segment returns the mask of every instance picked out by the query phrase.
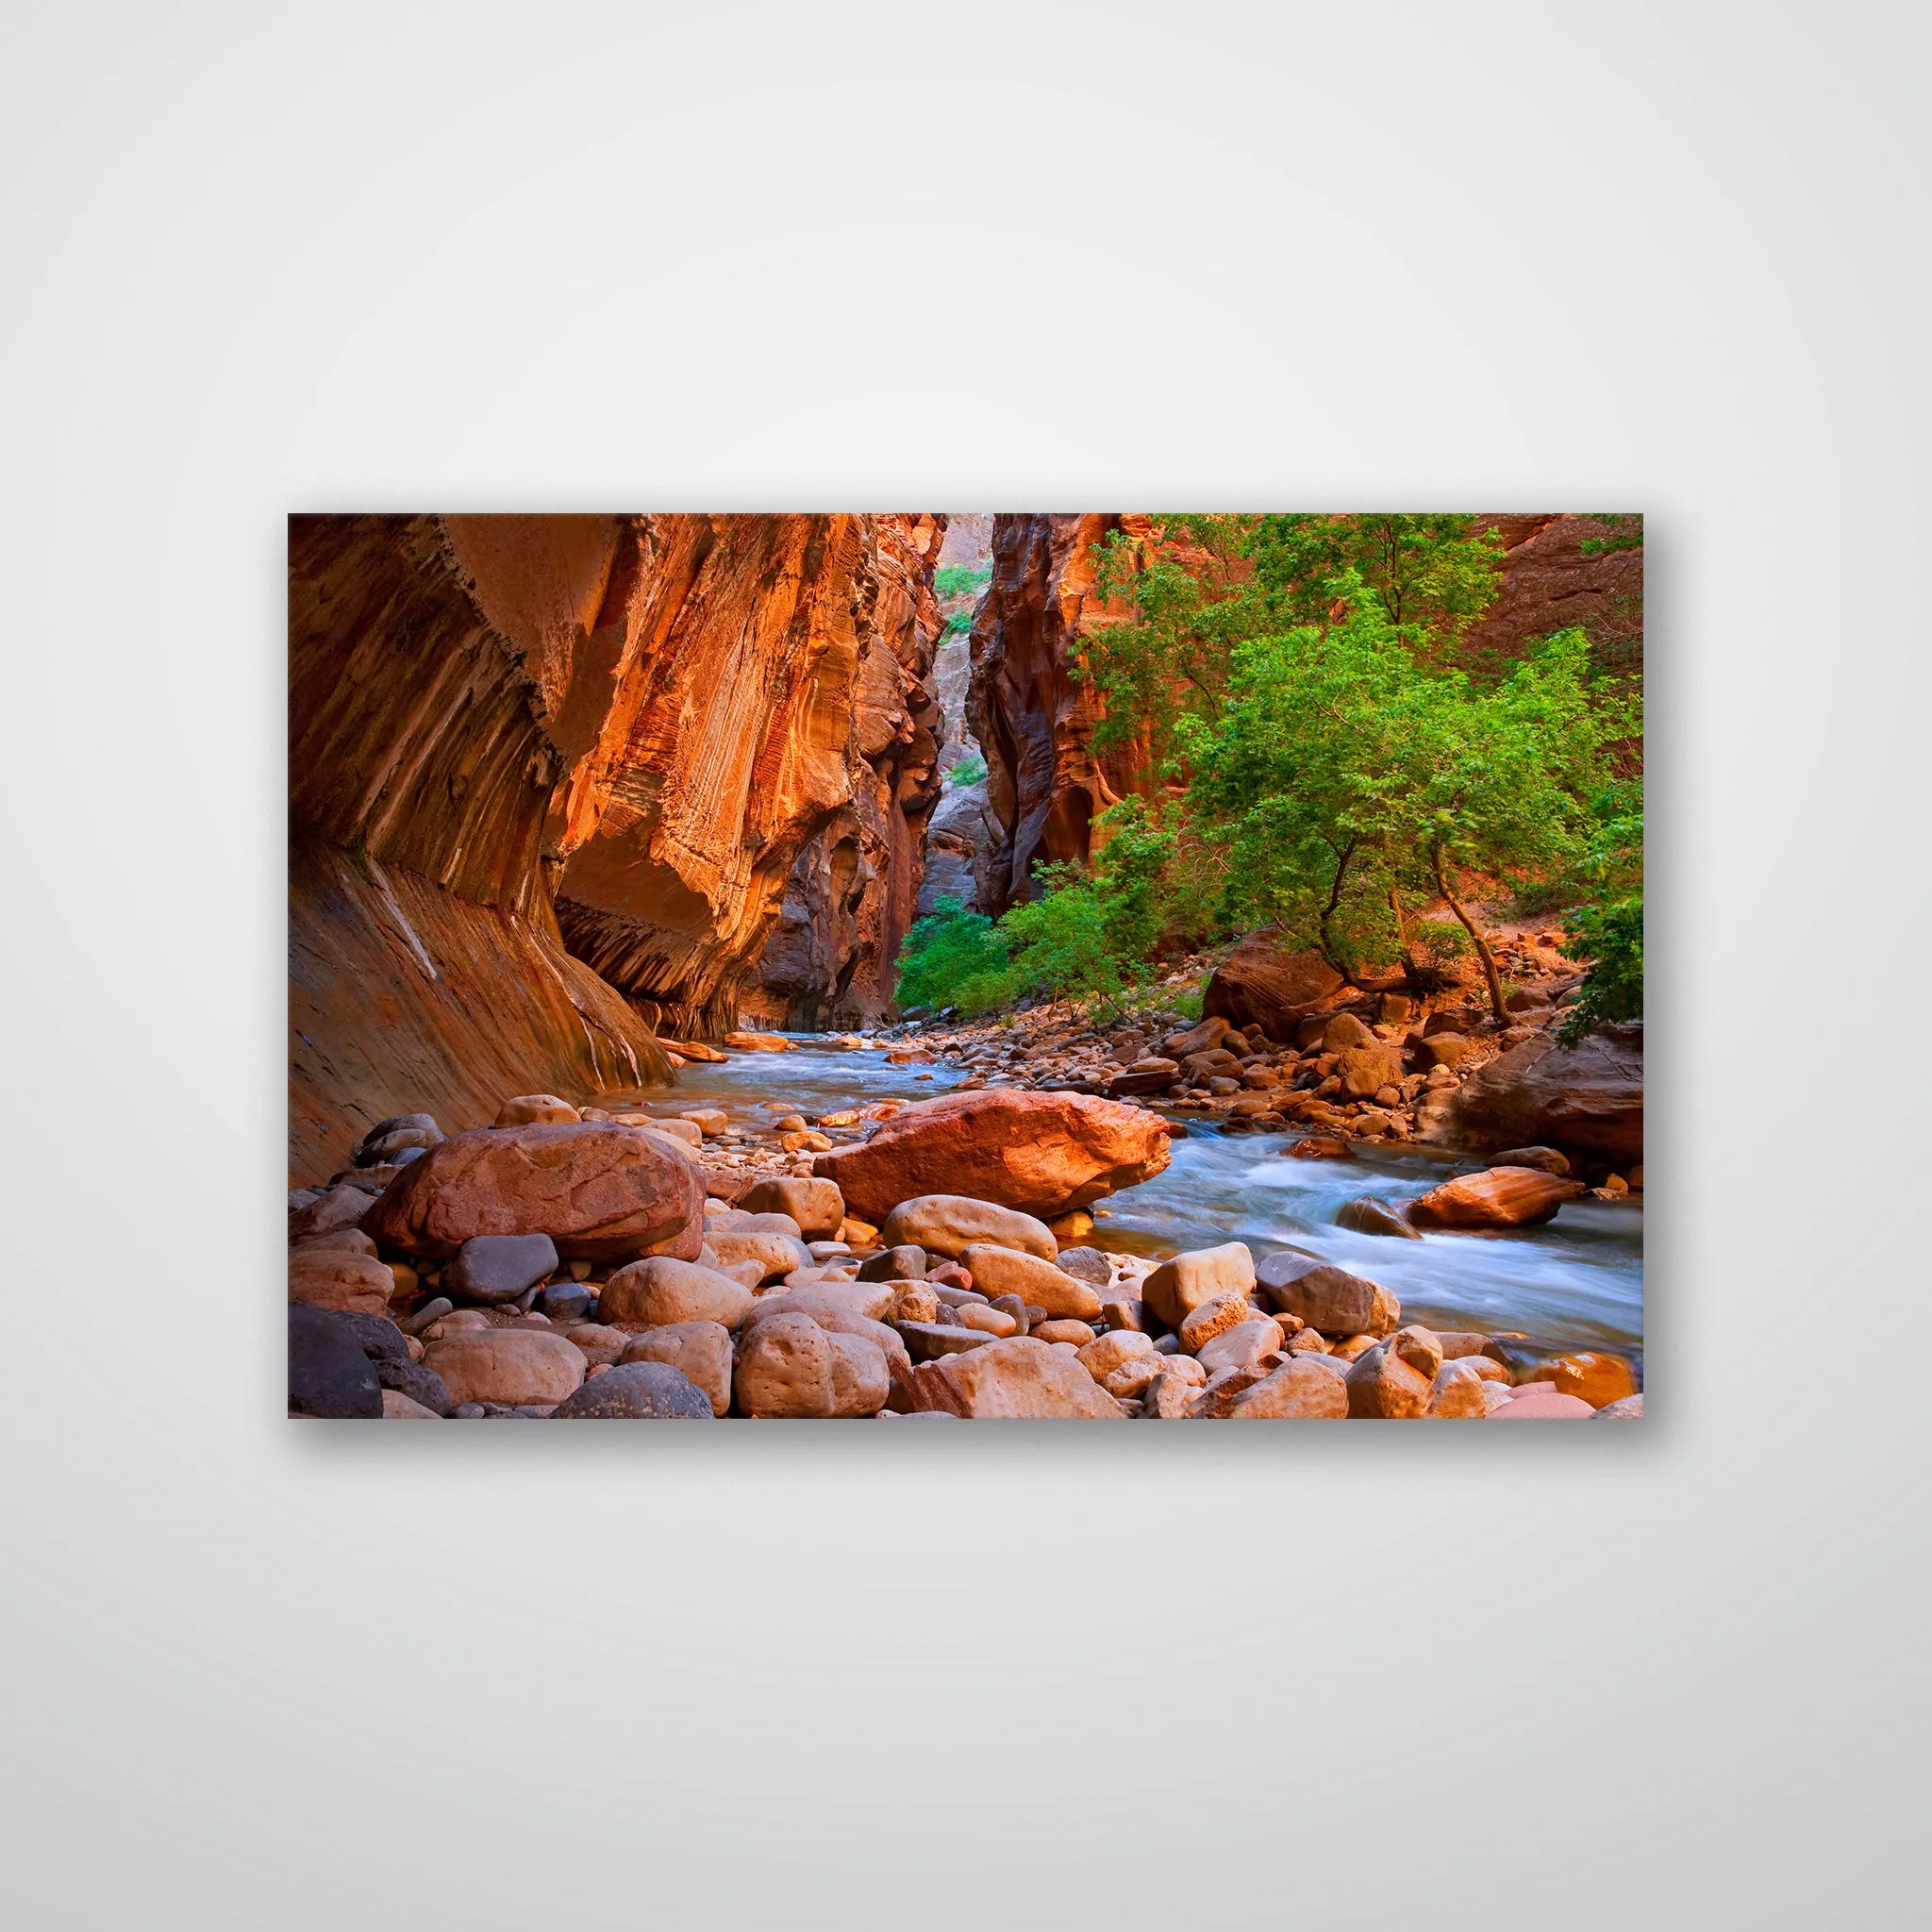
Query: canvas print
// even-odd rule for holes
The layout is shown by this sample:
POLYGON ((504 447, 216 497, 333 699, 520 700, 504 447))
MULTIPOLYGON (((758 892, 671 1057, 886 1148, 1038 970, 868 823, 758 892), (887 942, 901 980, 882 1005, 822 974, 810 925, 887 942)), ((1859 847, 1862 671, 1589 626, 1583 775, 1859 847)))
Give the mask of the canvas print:
POLYGON ((1596 1421, 1642 1415, 1642 519, 1632 512, 1100 512, 294 516, 289 529, 290 1414, 375 1420, 1017 1421, 1596 1421))

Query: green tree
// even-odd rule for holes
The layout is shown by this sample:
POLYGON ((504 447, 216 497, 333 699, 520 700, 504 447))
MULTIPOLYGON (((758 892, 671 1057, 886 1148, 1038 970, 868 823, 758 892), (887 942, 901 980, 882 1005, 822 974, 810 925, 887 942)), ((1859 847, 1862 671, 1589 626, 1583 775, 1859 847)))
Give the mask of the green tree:
POLYGON ((1477 954, 1498 1020, 1505 997, 1492 950, 1470 908, 1470 874, 1506 877, 1551 870, 1576 858, 1590 822, 1588 796, 1604 782, 1603 747, 1624 727, 1614 708, 1595 702, 1587 683, 1588 640, 1574 630, 1548 641, 1496 687, 1479 690, 1459 670, 1431 671, 1420 663, 1376 591, 1351 570, 1323 587, 1333 620, 1251 641, 1237 650, 1229 699, 1219 720, 1184 724, 1179 741, 1194 775, 1189 797, 1228 837, 1231 910, 1277 922, 1287 933, 1317 947, 1347 979, 1397 957, 1417 980, 1428 973, 1403 895, 1420 891, 1441 895, 1477 954))
POLYGON ((1341 616, 1330 590, 1351 573, 1376 594, 1399 639, 1429 659, 1461 638, 1494 600, 1500 587, 1501 541, 1474 516, 1376 513, 1353 515, 1277 514, 1259 518, 1246 545, 1257 585, 1277 625, 1334 622, 1341 616))
POLYGON ((1596 802, 1597 825, 1580 869, 1587 895, 1568 917, 1563 953, 1589 965, 1579 994, 1559 1034, 1570 1044, 1604 1025, 1641 1016, 1643 1006, 1643 824, 1640 784, 1626 781, 1607 788, 1596 802))

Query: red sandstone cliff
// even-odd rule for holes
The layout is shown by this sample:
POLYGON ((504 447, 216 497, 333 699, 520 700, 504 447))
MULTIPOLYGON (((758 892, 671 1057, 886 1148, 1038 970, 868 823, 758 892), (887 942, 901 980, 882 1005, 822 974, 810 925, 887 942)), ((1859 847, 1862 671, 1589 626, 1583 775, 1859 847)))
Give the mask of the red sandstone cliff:
POLYGON ((987 814, 993 843, 982 863, 980 909, 996 915, 1016 900, 1031 896, 1034 863, 1088 859, 1091 819, 1128 791, 1146 785, 1144 764, 1128 745, 1096 754, 1091 736, 1100 712, 1092 687, 1069 676, 1069 646, 1095 617, 1094 552, 1115 527, 1145 535, 1147 518, 1107 514, 1004 514, 994 517, 991 578, 974 623, 967 713, 988 766, 987 814))
POLYGON ((579 1095, 667 1073, 645 1021, 694 1031, 729 1024, 800 853, 848 816, 854 841, 878 856, 849 913, 893 947, 917 894, 923 790, 932 782, 931 703, 921 683, 938 625, 929 585, 944 520, 913 516, 304 517, 291 521, 291 1164, 306 1178, 335 1164, 356 1121, 425 1107, 451 1129, 489 1118, 505 1091, 541 1088, 579 1095))
POLYGON ((764 947, 756 976, 739 993, 740 1011, 763 1023, 806 1027, 862 1024, 877 1018, 892 1000, 898 946, 913 918, 924 867, 926 819, 940 797, 939 751, 941 719, 931 677, 941 622, 931 582, 946 530, 943 517, 877 516, 873 569, 877 587, 853 691, 849 797, 802 849, 786 880, 778 919, 764 947))

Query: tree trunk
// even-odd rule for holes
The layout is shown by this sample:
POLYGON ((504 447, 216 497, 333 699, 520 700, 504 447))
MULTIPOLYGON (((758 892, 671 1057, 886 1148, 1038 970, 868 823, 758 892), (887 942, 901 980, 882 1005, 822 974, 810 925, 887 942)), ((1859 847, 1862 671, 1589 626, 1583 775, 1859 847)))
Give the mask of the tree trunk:
POLYGON ((1465 909, 1449 886, 1442 848, 1438 844, 1432 855, 1434 874, 1437 885, 1456 916, 1469 934, 1483 967, 1495 1020, 1500 1026, 1507 1022, 1500 978, 1494 957, 1485 935, 1465 909))
POLYGON ((1361 983, 1341 955, 1333 941, 1329 923, 1339 905, 1345 882, 1347 871, 1358 843, 1357 840, 1352 839, 1340 857, 1329 897, 1319 921, 1323 956, 1347 985, 1360 990, 1361 983))

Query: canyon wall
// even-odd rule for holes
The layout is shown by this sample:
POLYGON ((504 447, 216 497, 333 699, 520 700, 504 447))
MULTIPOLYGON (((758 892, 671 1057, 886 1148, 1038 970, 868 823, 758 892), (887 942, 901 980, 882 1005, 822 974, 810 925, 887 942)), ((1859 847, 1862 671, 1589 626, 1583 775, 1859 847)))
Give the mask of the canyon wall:
POLYGON ((777 916, 757 968, 738 992, 738 1011, 748 1021, 804 1029, 866 1024, 877 1019, 891 1003, 900 941, 915 915, 925 861, 927 818, 940 797, 939 749, 944 723, 931 676, 942 624, 932 582, 947 526, 944 517, 876 516, 872 568, 875 587, 849 697, 851 728, 847 798, 806 842, 787 874, 777 916))
POLYGON ((1038 891, 1031 877, 1034 864, 1089 858, 1092 818, 1131 791, 1154 789, 1146 758, 1131 743, 1095 752, 1091 733, 1103 711, 1092 687, 1070 677, 1068 648, 1083 627, 1114 616, 1094 596, 1095 550, 1116 527, 1145 537, 1150 521, 1146 516, 1102 514, 1002 514, 993 519, 992 575, 973 625, 967 714, 988 766, 986 803, 989 847, 979 864, 980 909, 994 915, 1038 891))
POLYGON ((796 861, 817 841, 834 880, 848 836, 865 862, 837 898, 855 929, 892 945, 917 897, 922 822, 933 778, 931 700, 922 682, 939 625, 929 585, 944 521, 925 516, 546 516, 292 518, 290 539, 291 708, 291 1169, 325 1173, 367 1119, 425 1108, 451 1129, 489 1118, 505 1091, 547 1089, 570 1097, 669 1075, 650 1030, 722 1031, 766 943, 796 861))

